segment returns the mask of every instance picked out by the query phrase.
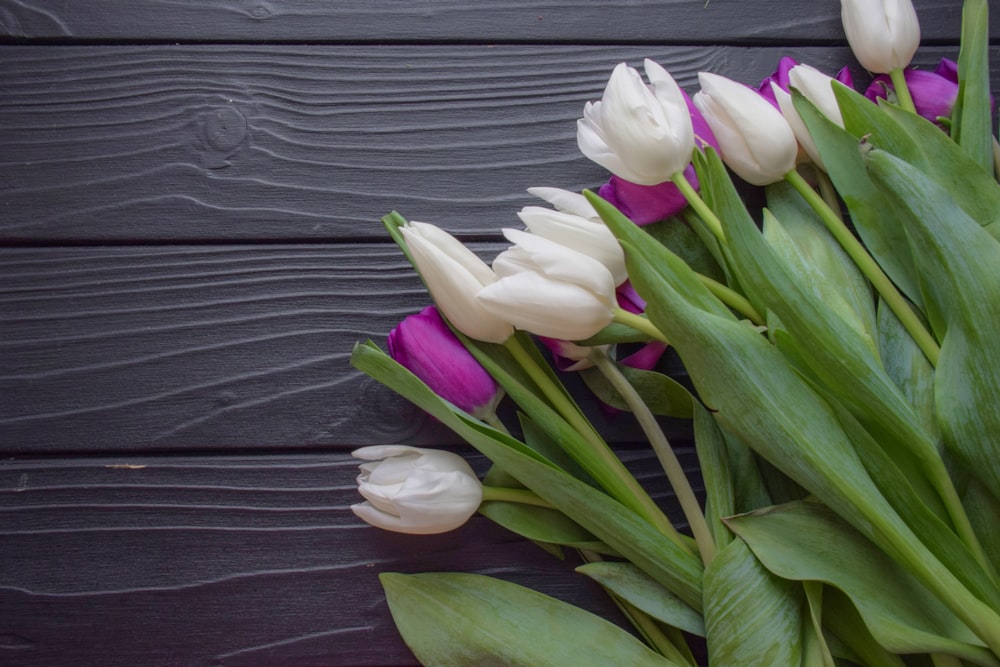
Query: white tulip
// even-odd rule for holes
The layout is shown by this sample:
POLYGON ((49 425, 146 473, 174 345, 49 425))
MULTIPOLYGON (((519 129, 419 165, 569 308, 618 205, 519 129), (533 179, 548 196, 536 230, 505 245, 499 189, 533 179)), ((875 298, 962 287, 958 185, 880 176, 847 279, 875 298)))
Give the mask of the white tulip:
POLYGON ((414 263, 435 303, 451 324, 470 338, 487 342, 502 343, 514 332, 510 324, 486 311, 477 301, 476 296, 483 287, 496 281, 497 277, 490 267, 450 234, 431 224, 416 222, 410 222, 400 228, 414 263))
POLYGON ((920 43, 920 31, 919 22, 911 0, 841 0, 842 21, 847 39, 856 58, 867 70, 877 73, 886 73, 908 66, 920 43))
MULTIPOLYGON (((833 78, 807 65, 798 65, 789 70, 789 83, 830 120, 839 126, 843 127, 842 115, 832 88, 833 78)), ((820 153, 811 135, 794 106, 791 95, 772 82, 771 86, 782 114, 790 126, 799 143, 813 162, 825 169, 820 153)))
POLYGON ((624 252, 610 229, 600 219, 596 221, 573 214, 530 205, 522 209, 517 215, 532 233, 578 251, 599 261, 611 272, 616 285, 621 284, 628 278, 624 252))
POLYGON ((785 174, 794 169, 798 150, 798 142, 791 128, 780 112, 754 90, 742 84, 712 73, 702 72, 698 74, 702 90, 694 95, 693 101, 708 123, 717 140, 723 160, 742 179, 754 185, 765 185, 782 180, 785 174))
POLYGON ((688 107, 680 88, 666 70, 648 58, 643 64, 650 84, 644 83, 638 72, 622 62, 614 69, 600 102, 587 102, 584 109, 584 117, 578 121, 577 139, 580 150, 589 158, 625 180, 642 185, 655 185, 669 180, 688 166, 694 147, 694 132, 688 107))
POLYGON ((597 222, 602 221, 599 215, 583 194, 559 188, 549 187, 529 187, 526 192, 541 199, 552 205, 556 210, 572 214, 597 222))
POLYGON ((478 298, 485 308, 519 328, 546 337, 570 341, 588 338, 612 322, 617 304, 614 279, 605 266, 593 258, 544 238, 512 229, 504 229, 504 234, 515 245, 498 256, 492 265, 500 279, 480 291, 478 298))
POLYGON ((482 485, 471 468, 462 457, 449 452, 399 445, 363 447, 351 453, 354 457, 368 461, 360 466, 361 474, 357 477, 358 489, 367 502, 351 506, 352 512, 371 525, 391 531, 415 534, 432 534, 446 532, 460 527, 476 512, 482 500, 482 485))

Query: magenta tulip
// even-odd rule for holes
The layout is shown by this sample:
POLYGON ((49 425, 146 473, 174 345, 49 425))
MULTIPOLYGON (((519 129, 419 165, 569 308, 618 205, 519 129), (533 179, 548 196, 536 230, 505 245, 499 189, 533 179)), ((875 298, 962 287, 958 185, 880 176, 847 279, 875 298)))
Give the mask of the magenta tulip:
POLYGON ((434 306, 428 306, 418 313, 408 316, 390 332, 388 339, 389 352, 392 358, 412 372, 440 396, 479 419, 493 413, 502 395, 502 391, 494 380, 478 362, 451 331, 434 306))

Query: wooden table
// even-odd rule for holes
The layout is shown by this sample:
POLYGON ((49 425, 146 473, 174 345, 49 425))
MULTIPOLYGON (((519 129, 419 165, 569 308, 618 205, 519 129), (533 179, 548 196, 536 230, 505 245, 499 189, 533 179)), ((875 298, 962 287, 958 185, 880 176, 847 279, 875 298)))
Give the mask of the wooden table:
MULTIPOLYGON (((227 0, 0 0, 0 479, 0 665, 412 665, 414 660, 395 632, 375 576, 381 571, 463 570, 495 574, 617 618, 601 592, 560 562, 480 517, 452 534, 426 538, 389 534, 364 526, 347 507, 356 501, 354 447, 379 443, 460 446, 455 437, 347 365, 352 343, 370 338, 382 343, 395 322, 427 303, 418 281, 377 220, 390 209, 446 227, 489 256, 500 248, 499 227, 514 224, 528 186, 593 187, 607 176, 577 153, 574 124, 586 100, 598 97, 614 64, 652 56, 693 93, 698 70, 712 70, 755 85, 787 53, 831 73, 851 59, 841 34, 837 0, 499 1, 383 0, 227 0)), ((919 0, 926 43, 916 60, 922 67, 956 54, 960 0, 919 0)), ((605 420, 589 408, 657 498, 670 505, 651 457, 627 417, 605 420)), ((668 424, 687 465, 694 463, 684 424, 668 424)), ((1000 11, 994 11, 990 32, 1000 37, 1000 11)))

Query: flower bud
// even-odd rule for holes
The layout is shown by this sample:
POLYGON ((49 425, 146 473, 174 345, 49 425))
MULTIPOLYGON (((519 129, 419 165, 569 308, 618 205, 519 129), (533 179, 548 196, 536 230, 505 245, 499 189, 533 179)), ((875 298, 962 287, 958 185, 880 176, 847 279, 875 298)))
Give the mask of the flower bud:
MULTIPOLYGON (((825 116, 839 126, 843 127, 842 115, 833 90, 832 83, 834 79, 807 65, 797 65, 787 72, 790 86, 795 88, 825 116)), ((812 161, 822 168, 825 168, 820 154, 809 132, 794 106, 791 95, 772 82, 772 93, 778 103, 779 109, 793 131, 800 145, 812 161)))
POLYGON ((518 216, 531 233, 573 249, 599 261, 611 272, 617 285, 627 280, 624 252, 612 232, 594 212, 594 219, 535 206, 522 208, 518 216))
POLYGON ((919 22, 911 0, 841 0, 842 20, 846 36, 854 55, 863 67, 874 73, 886 73, 908 66, 919 45, 920 35, 919 22))
POLYGON ((701 71, 698 78, 702 89, 694 97, 694 103, 705 117, 718 141, 721 155, 726 164, 741 178, 754 185, 766 185, 780 180, 795 167, 798 144, 791 128, 778 110, 751 88, 721 76, 701 71))
POLYGON ((434 306, 428 306, 418 313, 407 317, 389 333, 388 340, 389 353, 393 358, 419 378, 441 397, 476 417, 482 419, 494 413, 497 404, 502 396, 502 391, 497 383, 472 355, 452 332, 434 306))
POLYGON ((645 84, 637 71, 622 63, 615 67, 600 101, 586 104, 583 118, 578 121, 577 141, 581 151, 589 158, 625 180, 642 185, 653 185, 667 181, 686 168, 694 148, 694 133, 691 118, 682 92, 668 72, 648 58, 643 64, 650 84, 645 84))
POLYGON ((462 457, 448 452, 401 445, 363 447, 352 452, 352 456, 368 461, 360 466, 361 472, 357 478, 359 491, 367 501, 350 507, 359 518, 372 525, 390 531, 414 534, 432 534, 446 532, 460 527, 476 512, 482 500, 482 485, 471 468, 462 457))
POLYGON ((496 276, 489 266, 450 234, 433 225, 417 222, 411 222, 400 228, 415 266, 423 279, 431 296, 442 313, 455 328, 471 338, 485 342, 502 343, 514 332, 509 324, 486 311, 476 300, 476 295, 483 286, 496 281, 496 276))
POLYGON ((504 229, 504 235, 515 245, 499 255, 492 264, 500 279, 482 289, 477 297, 484 308, 519 328, 545 337, 573 341, 590 338, 613 320, 615 303, 615 282, 607 268, 595 259, 547 239, 513 229, 504 229))

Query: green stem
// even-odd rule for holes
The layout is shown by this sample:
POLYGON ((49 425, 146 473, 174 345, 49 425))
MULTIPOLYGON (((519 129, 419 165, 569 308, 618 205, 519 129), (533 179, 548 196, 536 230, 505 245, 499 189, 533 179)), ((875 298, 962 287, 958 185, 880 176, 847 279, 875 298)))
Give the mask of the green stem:
POLYGON ((666 475, 691 529, 704 564, 708 565, 715 556, 716 548, 709 527, 693 489, 675 453, 653 414, 636 390, 605 351, 594 351, 589 358, 608 380, 629 406, 647 437, 666 475))
POLYGON ((687 200, 689 204, 702 219, 719 241, 725 242, 725 236, 721 221, 707 205, 694 188, 686 178, 683 172, 679 172, 671 177, 671 180, 687 200))
POLYGON ((754 308, 750 302, 742 295, 723 284, 703 274, 697 273, 696 275, 701 283, 709 289, 718 299, 744 317, 757 325, 764 326, 764 319, 754 308))
MULTIPOLYGON (((591 453, 597 458, 599 465, 583 466, 611 496, 647 520, 663 534, 685 550, 692 551, 689 538, 680 534, 633 476, 625 467, 572 400, 521 345, 516 336, 512 336, 503 344, 566 422, 583 437, 590 446, 591 453)), ((578 461, 583 462, 570 451, 578 461)))
POLYGON ((840 204, 836 190, 828 174, 822 169, 816 166, 815 170, 819 185, 820 193, 830 210, 836 215, 839 220, 843 221, 840 204))
POLYGON ((903 68, 898 68, 893 70, 889 73, 897 99, 899 106, 913 113, 917 112, 907 83, 905 77, 903 68))
POLYGON ((663 333, 645 317, 626 311, 621 308, 616 308, 614 314, 614 321, 631 327, 647 335, 650 339, 669 344, 669 342, 663 333))
POLYGON ((940 349, 936 341, 923 325, 917 315, 864 247, 826 203, 801 176, 797 171, 793 170, 785 174, 785 179, 802 195, 819 216, 829 230, 882 297, 895 314, 932 365, 936 366, 940 353, 940 349))
POLYGON ((508 502, 529 505, 552 509, 553 506, 535 493, 527 489, 519 489, 502 487, 498 487, 483 485, 483 501, 495 501, 508 502))

